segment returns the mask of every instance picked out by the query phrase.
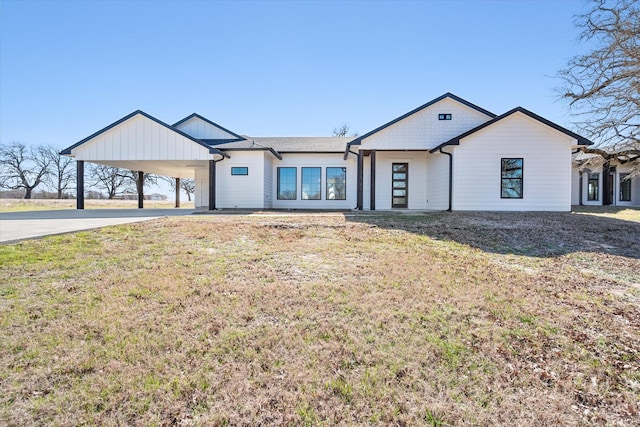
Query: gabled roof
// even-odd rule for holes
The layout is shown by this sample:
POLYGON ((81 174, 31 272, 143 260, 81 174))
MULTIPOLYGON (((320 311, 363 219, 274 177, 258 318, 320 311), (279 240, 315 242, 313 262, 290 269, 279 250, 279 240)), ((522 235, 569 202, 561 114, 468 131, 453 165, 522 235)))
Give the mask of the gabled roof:
POLYGON ((581 136, 534 113, 522 107, 517 107, 472 129, 445 142, 430 150, 431 154, 437 151, 441 148, 448 145, 460 145, 460 140, 489 126, 518 112, 523 114, 571 137, 576 139, 578 141, 578 145, 591 145, 594 143, 581 136))
POLYGON ((61 151, 60 154, 65 155, 70 155, 72 150, 89 141, 94 138, 123 123, 137 115, 141 115, 174 132, 208 149, 211 154, 218 154, 228 158, 228 155, 213 147, 175 128, 140 110, 137 110, 122 118, 71 146, 61 151))
POLYGON ((497 116, 496 115, 451 93, 447 92, 441 96, 432 100, 421 106, 389 122, 357 138, 350 142, 350 145, 360 145, 362 140, 416 113, 446 98, 449 98, 458 102, 481 113, 493 118, 497 116))
POLYGON ((245 139, 245 138, 221 126, 198 114, 194 112, 188 116, 180 120, 172 125, 174 127, 178 126, 183 123, 193 118, 197 118, 225 132, 234 136, 237 139, 221 140, 207 140, 210 141, 223 141, 227 142, 234 141, 240 141, 245 139))

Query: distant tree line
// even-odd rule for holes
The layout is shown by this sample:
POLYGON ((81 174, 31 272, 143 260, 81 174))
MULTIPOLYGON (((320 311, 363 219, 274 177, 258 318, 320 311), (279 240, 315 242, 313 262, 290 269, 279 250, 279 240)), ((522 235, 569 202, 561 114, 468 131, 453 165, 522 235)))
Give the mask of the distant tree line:
MULTIPOLYGON (((17 142, 0 146, 0 198, 52 198, 61 199, 76 198, 76 163, 74 159, 60 154, 60 149, 51 145, 30 147, 17 142)), ((146 173, 145 172, 143 182, 139 182, 137 171, 128 170, 107 165, 89 164, 85 171, 85 198, 96 199, 113 199, 139 193, 143 188, 158 184, 159 180, 165 180, 175 191, 175 179, 146 173)), ((194 179, 180 179, 180 187, 187 195, 189 202, 195 190, 194 179)))

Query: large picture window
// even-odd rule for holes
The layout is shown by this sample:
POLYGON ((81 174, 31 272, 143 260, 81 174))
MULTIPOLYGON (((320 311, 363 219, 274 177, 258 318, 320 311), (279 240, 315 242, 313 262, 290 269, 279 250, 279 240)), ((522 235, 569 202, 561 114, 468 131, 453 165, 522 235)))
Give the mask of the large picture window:
POLYGON ((296 200, 297 196, 296 187, 297 189, 297 168, 293 167, 277 167, 277 200, 296 200))
POLYGON ((326 200, 346 200, 346 167, 326 167, 326 200))
POLYGON ((501 198, 512 199, 519 199, 523 198, 523 158, 501 158, 501 198))
POLYGON ((631 201, 631 180, 627 179, 630 173, 619 173, 619 201, 631 201))
POLYGON ((599 200, 599 173, 588 173, 588 186, 587 197, 589 201, 595 201, 599 200))
POLYGON ((321 200, 321 167, 302 167, 301 186, 301 200, 321 200))

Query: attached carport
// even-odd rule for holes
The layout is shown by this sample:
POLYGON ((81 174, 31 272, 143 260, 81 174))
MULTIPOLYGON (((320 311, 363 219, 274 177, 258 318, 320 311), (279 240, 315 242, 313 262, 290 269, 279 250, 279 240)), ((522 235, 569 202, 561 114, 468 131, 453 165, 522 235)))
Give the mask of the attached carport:
MULTIPOLYGON (((138 171, 138 181, 142 183, 143 173, 150 173, 177 178, 194 178, 196 169, 209 168, 209 210, 216 210, 215 182, 216 178, 216 163, 230 157, 229 155, 141 111, 137 110, 88 137, 62 151, 61 154, 75 158, 77 162, 77 209, 84 209, 84 195, 85 161, 88 162, 138 171)), ((138 207, 143 208, 144 197, 142 188, 138 188, 138 207)), ((176 192, 177 204, 179 204, 179 181, 176 181, 176 192)))

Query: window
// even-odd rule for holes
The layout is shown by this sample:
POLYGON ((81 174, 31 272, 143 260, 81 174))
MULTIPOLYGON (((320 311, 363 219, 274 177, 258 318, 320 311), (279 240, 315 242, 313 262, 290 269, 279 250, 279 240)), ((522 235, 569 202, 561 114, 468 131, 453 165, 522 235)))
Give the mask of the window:
POLYGON ((444 113, 446 114, 439 114, 438 117, 439 120, 452 120, 452 114, 448 113, 444 113))
POLYGON ((326 167, 326 200, 346 200, 346 167, 326 167))
POLYGON ((631 180, 627 179, 630 173, 619 173, 619 201, 631 201, 631 180))
POLYGON ((231 167, 231 175, 248 175, 248 167, 231 167))
POLYGON ((523 158, 501 158, 501 198, 512 199, 523 199, 523 158))
POLYGON ((297 168, 293 167, 277 167, 277 200, 296 200, 297 196, 296 187, 297 189, 297 168))
POLYGON ((599 200, 599 173, 588 173, 588 186, 587 197, 589 201, 595 201, 599 200))
POLYGON ((301 188, 301 200, 321 200, 321 167, 302 167, 301 188))

